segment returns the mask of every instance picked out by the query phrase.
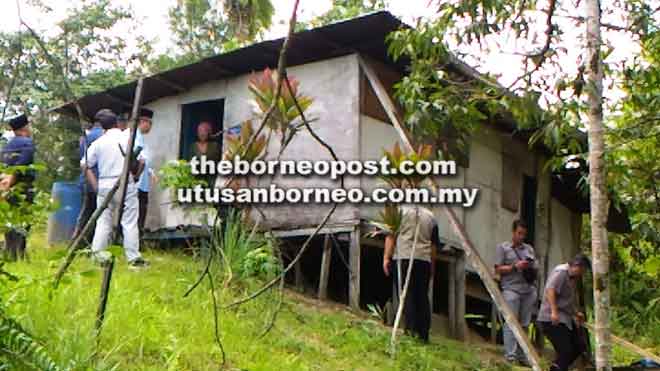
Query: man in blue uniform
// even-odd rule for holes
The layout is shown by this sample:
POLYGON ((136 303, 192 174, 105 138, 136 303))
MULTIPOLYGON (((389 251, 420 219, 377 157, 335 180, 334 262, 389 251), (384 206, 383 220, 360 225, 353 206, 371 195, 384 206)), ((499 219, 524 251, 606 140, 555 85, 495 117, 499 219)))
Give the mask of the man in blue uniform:
MULTIPOLYGON (((14 132, 14 136, 5 146, 0 153, 2 163, 8 167, 26 167, 33 164, 35 148, 31 137, 32 133, 30 124, 26 115, 20 115, 10 120, 9 125, 14 132)), ((15 205, 20 204, 22 200, 29 203, 33 201, 34 194, 33 185, 35 176, 33 170, 29 169, 21 171, 0 175, 0 192, 12 191, 8 200, 10 204, 15 205)), ((22 259, 25 259, 26 241, 26 236, 30 226, 23 226, 23 228, 14 228, 5 233, 5 243, 10 260, 16 260, 17 256, 22 259)))

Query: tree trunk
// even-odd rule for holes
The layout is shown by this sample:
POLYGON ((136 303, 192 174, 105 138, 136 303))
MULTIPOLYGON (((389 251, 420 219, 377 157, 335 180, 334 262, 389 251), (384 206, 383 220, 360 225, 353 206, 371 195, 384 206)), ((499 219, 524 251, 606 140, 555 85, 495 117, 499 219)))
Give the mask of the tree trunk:
POLYGON ((611 371, 610 356, 610 333, 609 316, 610 304, 609 281, 609 256, 606 226, 608 201, 606 187, 606 179, 604 159, 604 131, 602 107, 603 73, 600 55, 601 40, 600 27, 600 0, 587 0, 585 3, 587 15, 586 37, 587 43, 587 98, 589 108, 588 112, 589 162, 590 201, 591 207, 591 233, 592 243, 594 308, 595 316, 595 358, 597 371, 611 371))

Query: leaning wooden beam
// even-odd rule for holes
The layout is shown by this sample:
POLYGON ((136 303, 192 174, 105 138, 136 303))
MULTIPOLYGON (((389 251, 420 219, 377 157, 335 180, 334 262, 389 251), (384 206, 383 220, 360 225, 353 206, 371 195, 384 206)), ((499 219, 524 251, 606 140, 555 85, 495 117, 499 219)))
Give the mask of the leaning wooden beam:
POLYGON ((115 260, 114 255, 104 266, 104 272, 102 280, 100 293, 99 300, 99 305, 97 311, 97 315, 95 323, 95 329, 96 343, 98 348, 100 341, 100 335, 103 324, 105 317, 106 308, 109 295, 110 287, 111 280, 114 267, 115 260))
POLYGON ((116 182, 115 184, 108 193, 106 197, 93 213, 79 234, 71 243, 67 249, 67 254, 65 257, 64 261, 60 266, 55 276, 54 283, 54 287, 57 288, 61 279, 68 268, 73 261, 76 253, 80 246, 82 241, 84 240, 91 230, 92 226, 100 216, 102 212, 106 209, 113 198, 119 187, 119 182, 116 182))
POLYGON ((326 234, 325 236, 323 248, 319 282, 318 295, 318 300, 326 300, 329 280, 330 270, 332 255, 332 247, 329 234, 326 234))
MULTIPOLYGON (((464 227, 459 221, 454 211, 443 204, 442 209, 447 216, 456 234, 460 238, 462 247, 473 268, 476 270, 494 302, 502 314, 506 322, 510 327, 526 355, 534 371, 541 371, 540 358, 521 326, 518 320, 506 302, 490 272, 490 268, 483 260, 468 237, 464 227)), ((365 59, 360 56, 359 63, 380 102, 400 137, 406 150, 414 151, 413 143, 409 134, 398 118, 396 106, 377 76, 375 71, 365 59)), ((436 189, 440 187, 434 180, 429 178, 430 185, 436 189)))
POLYGON ((128 183, 130 182, 129 175, 130 164, 133 154, 133 148, 135 141, 143 90, 144 81, 143 77, 138 79, 131 116, 131 122, 129 128, 129 141, 124 160, 123 168, 120 179, 118 199, 119 199, 115 212, 113 214, 112 224, 116 234, 120 225, 128 183))
MULTIPOLYGON (((611 339, 616 343, 629 350, 635 353, 651 360, 657 363, 660 363, 660 356, 654 354, 626 340, 622 338, 618 337, 614 335, 611 335, 611 339)), ((594 327, 586 322, 585 325, 589 330, 594 331, 594 327)))

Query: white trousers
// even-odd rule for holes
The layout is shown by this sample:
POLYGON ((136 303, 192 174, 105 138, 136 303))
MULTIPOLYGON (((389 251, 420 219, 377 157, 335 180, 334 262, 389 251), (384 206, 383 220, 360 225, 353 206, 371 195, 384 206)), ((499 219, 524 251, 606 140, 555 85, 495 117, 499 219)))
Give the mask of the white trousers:
MULTIPOLYGON (((123 236, 123 246, 126 257, 129 262, 141 257, 139 249, 138 210, 138 204, 137 185, 128 183, 127 187, 125 201, 121 221, 123 236)), ((94 235, 92 243, 92 252, 97 253, 106 249, 110 241, 113 227, 112 224, 113 215, 119 203, 119 192, 118 190, 106 209, 102 213, 97 221, 94 235)), ((111 189, 107 188, 99 188, 97 195, 97 205, 100 206, 111 189)))

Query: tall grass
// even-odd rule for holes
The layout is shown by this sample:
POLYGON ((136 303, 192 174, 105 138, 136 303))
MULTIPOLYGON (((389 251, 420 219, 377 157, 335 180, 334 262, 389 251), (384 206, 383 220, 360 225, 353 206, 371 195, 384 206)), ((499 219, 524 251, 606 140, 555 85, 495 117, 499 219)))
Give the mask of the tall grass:
MULTIPOLYGON (((57 250, 38 247, 41 243, 39 239, 31 241, 32 261, 12 264, 7 270, 22 278, 19 282, 0 288, 0 295, 6 298, 10 314, 39 339, 60 365, 77 370, 217 370, 220 362, 220 353, 214 342, 212 303, 208 286, 204 283, 187 298, 181 296, 195 282, 204 266, 204 260, 195 260, 178 251, 148 251, 144 254, 153 264, 148 270, 136 272, 127 269, 125 262, 118 260, 113 277, 105 322, 97 349, 93 328, 102 272, 87 258, 78 258, 62 287, 52 292, 50 276, 57 268, 57 250)), ((287 296, 274 329, 263 338, 259 337, 270 318, 275 294, 269 294, 236 310, 220 312, 220 334, 227 353, 228 369, 263 370, 506 370, 506 366, 479 358, 480 349, 441 338, 432 339, 433 345, 426 346, 409 339, 403 339, 397 359, 392 359, 386 353, 388 331, 378 321, 300 301, 293 296, 287 296)), ((228 303, 240 295, 235 288, 224 289, 216 287, 220 303, 228 303)), ((235 273, 240 270, 230 244, 224 244, 235 273)), ((245 230, 231 238, 245 241, 245 230)), ((237 251, 255 251, 236 246, 237 251)), ((232 234, 230 224, 224 237, 232 234)))

